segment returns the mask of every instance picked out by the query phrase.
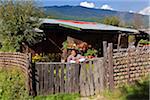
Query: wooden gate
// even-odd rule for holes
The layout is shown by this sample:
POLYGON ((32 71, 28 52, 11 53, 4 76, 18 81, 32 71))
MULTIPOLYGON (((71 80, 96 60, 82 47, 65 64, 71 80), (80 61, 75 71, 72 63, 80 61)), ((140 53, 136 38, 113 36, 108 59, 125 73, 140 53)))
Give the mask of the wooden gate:
POLYGON ((80 93, 82 97, 83 96, 90 96, 99 93, 103 88, 103 59, 101 58, 102 59, 97 59, 88 61, 83 63, 78 64, 62 63, 55 63, 49 62, 51 63, 40 62, 35 64, 36 71, 35 76, 36 74, 36 89, 37 95, 43 95, 61 93, 80 93))

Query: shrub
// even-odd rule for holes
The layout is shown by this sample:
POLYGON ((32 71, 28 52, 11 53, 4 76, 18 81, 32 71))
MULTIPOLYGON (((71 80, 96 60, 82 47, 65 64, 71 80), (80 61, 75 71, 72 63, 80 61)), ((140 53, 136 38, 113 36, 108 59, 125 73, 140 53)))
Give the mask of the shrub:
POLYGON ((29 99, 27 90, 25 84, 25 80, 26 80, 24 75, 19 68, 14 68, 14 67, 12 68, 4 69, 0 69, 0 100, 24 100, 29 99))
POLYGON ((60 55, 62 54, 58 53, 51 53, 43 54, 45 53, 41 54, 43 53, 39 54, 34 54, 36 55, 32 57, 32 61, 33 63, 36 62, 56 62, 60 61, 60 55))
POLYGON ((149 84, 150 80, 148 79, 143 79, 145 80, 136 81, 134 84, 130 85, 125 85, 125 86, 121 88, 121 91, 125 94, 127 94, 126 97, 127 100, 149 100, 149 84))
POLYGON ((138 43, 144 45, 149 45, 150 43, 150 41, 141 39, 138 43))
POLYGON ((128 43, 132 43, 136 41, 136 39, 134 35, 129 35, 128 39, 128 43))

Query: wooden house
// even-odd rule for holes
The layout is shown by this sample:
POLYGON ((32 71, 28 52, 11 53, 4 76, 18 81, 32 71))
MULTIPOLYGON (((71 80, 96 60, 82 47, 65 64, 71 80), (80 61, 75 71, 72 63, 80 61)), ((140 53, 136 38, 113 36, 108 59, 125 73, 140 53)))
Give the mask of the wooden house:
POLYGON ((44 52, 49 53, 61 53, 62 51, 62 43, 67 40, 71 40, 69 39, 79 42, 85 42, 91 45, 92 45, 92 47, 98 50, 100 56, 102 53, 102 41, 112 42, 115 45, 113 46, 114 48, 121 47, 119 48, 124 48, 128 47, 128 35, 131 34, 138 34, 139 32, 138 30, 126 28, 119 27, 108 25, 103 24, 94 22, 88 22, 69 20, 50 19, 42 19, 42 24, 40 29, 43 30, 44 35, 45 33, 45 38, 39 43, 29 48, 32 53, 40 53, 44 52))

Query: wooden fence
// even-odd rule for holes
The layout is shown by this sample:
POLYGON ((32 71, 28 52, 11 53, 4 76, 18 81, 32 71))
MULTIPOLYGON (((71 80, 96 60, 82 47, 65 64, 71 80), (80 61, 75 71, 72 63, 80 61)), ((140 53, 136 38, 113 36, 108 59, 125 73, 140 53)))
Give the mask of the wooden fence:
POLYGON ((103 63, 106 63, 106 75, 107 87, 108 87, 112 90, 114 88, 126 84, 124 83, 129 83, 129 84, 135 81, 140 79, 144 76, 148 75, 150 71, 150 51, 148 46, 133 48, 129 48, 125 50, 117 52, 115 50, 115 54, 113 51, 114 51, 112 48, 112 43, 109 43, 107 48, 106 57, 104 61, 106 61, 103 63))
POLYGON ((142 47, 140 48, 132 48, 117 52, 118 51, 113 51, 113 44, 109 42, 108 47, 106 42, 103 43, 104 47, 104 57, 88 61, 83 63, 77 64, 62 63, 46 62, 39 62, 35 64, 35 86, 36 86, 35 90, 37 93, 37 95, 43 95, 61 93, 80 93, 81 96, 92 96, 96 94, 98 94, 106 88, 108 88, 111 90, 126 83, 130 83, 141 78, 142 77, 146 75, 150 72, 150 50, 147 48, 142 47))
POLYGON ((128 49, 117 52, 118 51, 113 50, 113 44, 109 43, 107 47, 107 42, 103 42, 103 46, 104 57, 91 60, 87 61, 83 63, 75 64, 55 62, 37 62, 31 69, 31 55, 29 54, 15 53, 0 53, 0 67, 6 68, 4 67, 18 66, 22 68, 23 70, 27 75, 27 85, 29 90, 32 95, 45 95, 61 93, 80 93, 81 96, 92 96, 98 94, 106 88, 109 88, 110 90, 124 84, 125 83, 129 83, 129 84, 134 81, 137 80, 146 75, 150 72, 150 52, 149 47, 129 48, 128 49))
POLYGON ((90 60, 90 61, 78 64, 62 63, 42 63, 42 62, 34 64, 37 71, 35 75, 36 75, 36 87, 37 95, 43 95, 61 93, 79 93, 83 96, 90 96, 98 93, 104 88, 103 85, 103 72, 104 74, 102 67, 103 69, 103 59, 97 59, 93 60, 90 60))
POLYGON ((150 52, 149 48, 145 46, 145 47, 134 48, 130 48, 126 51, 128 52, 122 53, 114 53, 113 60, 113 66, 114 74, 113 72, 114 80, 114 84, 115 86, 119 86, 126 82, 129 83, 130 83, 141 78, 143 76, 147 75, 150 71, 150 52))

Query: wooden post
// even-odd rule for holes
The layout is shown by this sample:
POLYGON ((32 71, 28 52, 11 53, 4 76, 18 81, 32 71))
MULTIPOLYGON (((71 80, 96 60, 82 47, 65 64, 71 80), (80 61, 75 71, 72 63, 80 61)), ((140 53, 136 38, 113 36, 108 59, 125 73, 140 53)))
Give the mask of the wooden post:
POLYGON ((106 57, 107 57, 107 41, 103 41, 103 56, 106 57))
POLYGON ((121 35, 123 34, 119 34, 118 38, 117 51, 119 52, 120 47, 121 35))
POLYGON ((128 77, 127 82, 130 83, 130 56, 129 58, 130 54, 130 49, 127 53, 127 71, 128 77))
POLYGON ((113 90, 114 86, 114 82, 113 71, 113 45, 114 44, 110 43, 108 45, 108 59, 109 73, 109 86, 110 90, 113 90))
POLYGON ((36 84, 35 82, 36 87, 35 85, 36 89, 35 93, 36 91, 36 95, 40 95, 40 87, 39 78, 40 72, 39 68, 41 67, 40 64, 35 64, 35 80, 36 84))
POLYGON ((107 87, 106 83, 107 85, 107 41, 103 41, 103 55, 104 59, 103 68, 104 66, 103 70, 104 74, 103 72, 103 79, 104 79, 103 83, 104 87, 107 87))
POLYGON ((27 73, 28 75, 28 83, 27 81, 28 85, 28 90, 30 95, 34 95, 35 94, 33 90, 32 83, 32 77, 33 79, 32 74, 32 54, 30 53, 28 53, 28 69, 27 67, 28 71, 27 73))

